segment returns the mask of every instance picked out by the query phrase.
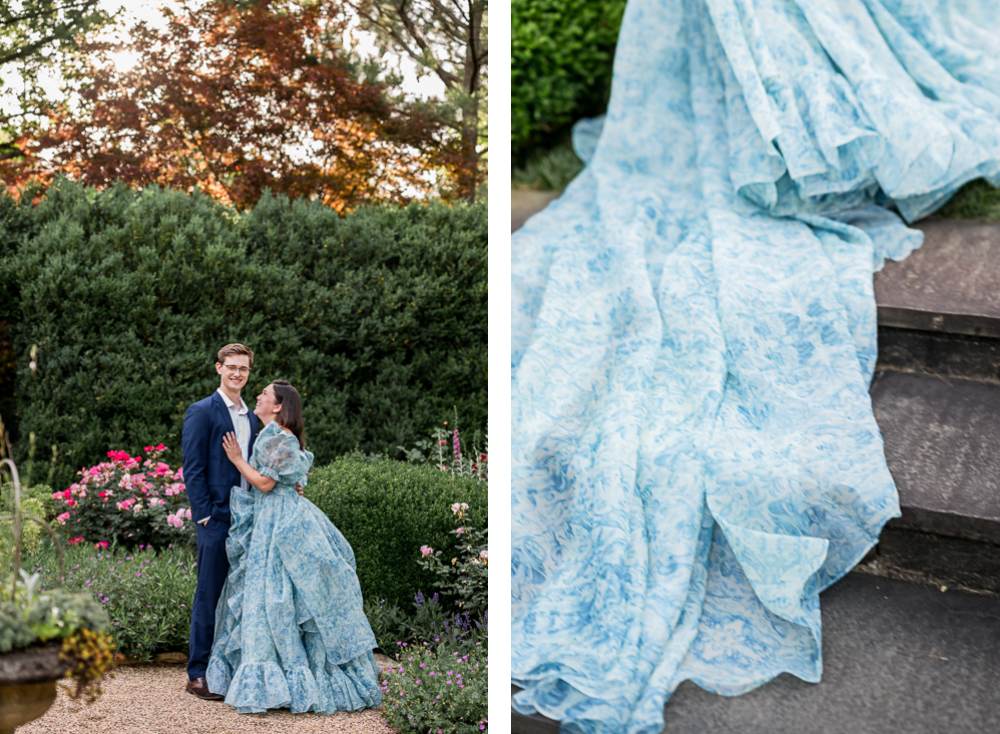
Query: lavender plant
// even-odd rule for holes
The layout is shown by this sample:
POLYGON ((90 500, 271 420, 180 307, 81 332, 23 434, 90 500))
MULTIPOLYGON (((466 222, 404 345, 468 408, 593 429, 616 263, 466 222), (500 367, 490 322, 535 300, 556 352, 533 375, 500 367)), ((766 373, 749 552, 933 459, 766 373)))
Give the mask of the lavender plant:
MULTIPOLYGON (((106 551, 78 545, 66 550, 62 590, 87 593, 110 618, 109 630, 118 652, 135 659, 149 661, 156 652, 184 650, 188 645, 190 612, 197 575, 196 552, 186 547, 169 546, 157 552, 150 545, 127 549, 113 544, 106 551)), ((24 566, 39 577, 38 585, 43 591, 54 588, 59 575, 54 549, 43 543, 38 552, 24 556, 24 566)))

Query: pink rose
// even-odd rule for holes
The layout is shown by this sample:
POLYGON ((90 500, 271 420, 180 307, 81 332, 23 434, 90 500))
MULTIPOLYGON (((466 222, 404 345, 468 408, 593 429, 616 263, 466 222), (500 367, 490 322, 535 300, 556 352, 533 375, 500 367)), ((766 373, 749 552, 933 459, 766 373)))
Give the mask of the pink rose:
POLYGON ((420 549, 422 556, 425 557, 432 554, 434 552, 432 547, 426 545, 422 545, 420 549))

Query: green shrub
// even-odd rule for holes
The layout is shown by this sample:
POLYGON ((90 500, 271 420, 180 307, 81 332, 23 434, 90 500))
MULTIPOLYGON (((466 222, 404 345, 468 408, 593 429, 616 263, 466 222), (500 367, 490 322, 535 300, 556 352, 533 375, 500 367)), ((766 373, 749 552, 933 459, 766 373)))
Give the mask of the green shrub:
POLYGON ((380 713, 388 726, 396 732, 414 730, 420 733, 438 731, 449 734, 477 734, 488 731, 488 651, 481 646, 449 652, 418 646, 399 647, 395 657, 398 668, 393 668, 385 677, 382 684, 384 701, 380 713))
MULTIPOLYGON (((0 196, 0 320, 7 320, 17 358, 18 439, 14 454, 25 457, 32 431, 39 447, 59 446, 53 482, 57 490, 69 486, 78 468, 101 461, 111 449, 136 454, 146 442, 167 444, 178 461, 183 416, 187 406, 218 388, 214 356, 223 344, 243 341, 257 353, 245 396, 249 401, 274 378, 289 379, 302 393, 307 439, 320 464, 354 449, 400 456, 397 445, 407 446, 456 409, 470 430, 486 428, 487 227, 485 205, 415 204, 405 208, 372 205, 343 217, 318 203, 265 196, 252 211, 242 213, 214 202, 207 196, 149 187, 139 192, 120 185, 100 192, 60 179, 35 206, 0 196), (37 371, 28 369, 32 344, 38 346, 37 371)), ((39 460, 29 481, 47 478, 49 463, 39 460)))
MULTIPOLYGON (((22 522, 21 528, 22 552, 27 553, 32 552, 36 549, 43 534, 47 534, 43 527, 33 520, 23 518, 27 516, 39 517, 44 520, 45 507, 39 499, 32 497, 22 498, 21 504, 22 522)), ((13 560, 14 538, 13 520, 3 519, 0 523, 0 564, 13 560)))
POLYGON ((574 178, 582 171, 584 164, 576 154, 569 139, 549 149, 535 151, 523 167, 512 170, 512 189, 524 190, 560 191, 565 189, 574 178))
POLYGON ((626 0, 513 0, 511 7, 511 87, 512 91, 511 110, 512 147, 514 157, 523 162, 532 148, 543 142, 551 143, 567 130, 573 122, 581 117, 599 114, 605 109, 610 88, 614 50, 626 0))
MULTIPOLYGON (((150 660, 156 652, 186 650, 189 640, 190 613, 197 578, 196 553, 187 547, 163 549, 158 553, 149 547, 132 550, 114 547, 101 551, 89 546, 71 546, 65 548, 63 591, 88 593, 111 619, 109 629, 118 652, 142 660, 150 660)), ((51 545, 43 542, 36 553, 26 555, 21 565, 39 576, 40 589, 54 589, 58 575, 57 553, 51 545)))
POLYGON ((384 600, 410 610, 417 590, 432 594, 436 581, 434 573, 418 566, 421 545, 449 549, 454 541, 454 521, 450 506, 457 502, 465 502, 481 511, 478 521, 487 525, 487 486, 471 478, 452 475, 428 465, 417 466, 388 459, 371 462, 355 453, 340 458, 330 465, 313 471, 304 495, 326 513, 350 543, 356 556, 358 576, 363 595, 372 602, 384 600))

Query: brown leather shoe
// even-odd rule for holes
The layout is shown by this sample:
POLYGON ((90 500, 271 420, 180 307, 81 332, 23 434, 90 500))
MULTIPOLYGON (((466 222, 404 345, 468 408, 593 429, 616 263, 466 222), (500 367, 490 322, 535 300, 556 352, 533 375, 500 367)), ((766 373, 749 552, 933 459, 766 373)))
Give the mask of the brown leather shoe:
POLYGON ((185 687, 187 692, 196 696, 201 699, 215 701, 220 700, 224 700, 224 696, 219 694, 213 693, 208 689, 205 677, 201 677, 194 680, 189 680, 185 687))

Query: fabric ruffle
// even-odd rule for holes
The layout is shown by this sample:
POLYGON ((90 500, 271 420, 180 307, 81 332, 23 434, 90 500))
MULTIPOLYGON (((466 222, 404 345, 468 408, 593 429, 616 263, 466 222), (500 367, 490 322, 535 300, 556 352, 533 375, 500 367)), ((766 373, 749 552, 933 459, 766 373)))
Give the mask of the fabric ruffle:
POLYGON ((320 714, 332 714, 338 711, 356 711, 379 706, 381 702, 381 691, 377 683, 378 669, 370 650, 366 655, 343 666, 331 665, 315 671, 309 667, 301 666, 284 669, 274 662, 256 664, 244 663, 236 669, 226 691, 226 703, 241 713, 264 713, 269 709, 287 708, 293 713, 313 712, 320 714))
POLYGON ((560 720, 569 732, 655 734, 663 728, 663 704, 684 679, 723 695, 741 694, 785 671, 815 682, 822 674, 820 592, 850 571, 900 509, 868 393, 878 353, 872 272, 920 247, 923 235, 903 224, 936 209, 963 183, 980 175, 1000 184, 1000 71, 993 35, 981 33, 983 22, 997 23, 985 4, 974 22, 941 4, 901 0, 680 0, 629 0, 617 49, 612 94, 606 119, 581 122, 574 131, 574 147, 588 165, 560 197, 512 237, 512 680, 525 690, 512 697, 515 709, 560 720))

